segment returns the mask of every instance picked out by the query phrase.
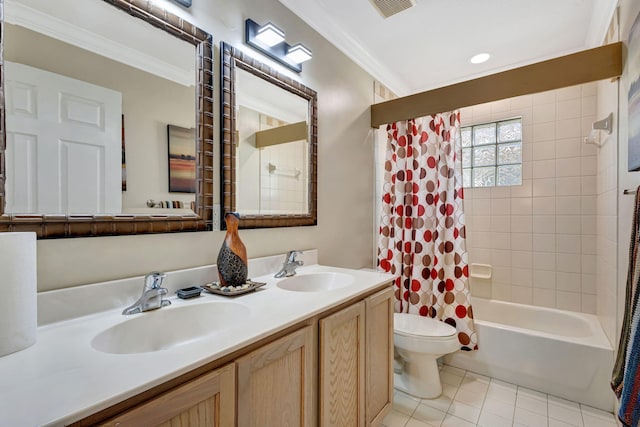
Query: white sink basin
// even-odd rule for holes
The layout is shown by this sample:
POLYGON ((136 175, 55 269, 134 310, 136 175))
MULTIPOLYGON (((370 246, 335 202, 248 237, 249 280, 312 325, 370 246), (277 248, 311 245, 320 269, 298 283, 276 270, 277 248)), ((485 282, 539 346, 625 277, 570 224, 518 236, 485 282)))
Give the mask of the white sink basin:
POLYGON ((92 347, 101 352, 119 354, 142 353, 163 350, 194 340, 220 332, 230 323, 244 319, 250 314, 250 309, 245 305, 229 302, 208 302, 196 304, 166 307, 144 313, 132 315, 130 319, 106 329, 95 336, 91 342, 92 347))
POLYGON ((313 273, 304 273, 283 279, 277 283, 277 287, 290 291, 309 292, 329 291, 346 287, 354 282, 354 277, 348 274, 333 272, 315 272, 313 273))

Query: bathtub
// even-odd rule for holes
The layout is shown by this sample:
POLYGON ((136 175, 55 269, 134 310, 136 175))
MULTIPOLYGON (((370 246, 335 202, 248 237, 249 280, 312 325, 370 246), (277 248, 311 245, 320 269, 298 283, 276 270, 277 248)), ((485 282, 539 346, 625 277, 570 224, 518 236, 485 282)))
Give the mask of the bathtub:
POLYGON ((611 412, 614 404, 614 396, 609 385, 613 363, 614 352, 595 315, 586 314, 473 297, 472 303, 479 343, 479 350, 471 352, 461 351, 445 356, 444 362, 449 365, 536 390, 611 412))

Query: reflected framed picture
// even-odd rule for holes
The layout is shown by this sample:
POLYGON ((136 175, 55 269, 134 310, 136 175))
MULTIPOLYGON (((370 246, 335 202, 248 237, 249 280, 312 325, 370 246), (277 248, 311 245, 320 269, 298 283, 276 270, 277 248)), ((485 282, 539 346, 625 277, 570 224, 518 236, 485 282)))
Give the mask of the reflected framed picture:
POLYGON ((195 193, 196 179, 195 135, 195 128, 188 129, 172 125, 167 125, 168 145, 168 170, 169 192, 190 193, 195 193))

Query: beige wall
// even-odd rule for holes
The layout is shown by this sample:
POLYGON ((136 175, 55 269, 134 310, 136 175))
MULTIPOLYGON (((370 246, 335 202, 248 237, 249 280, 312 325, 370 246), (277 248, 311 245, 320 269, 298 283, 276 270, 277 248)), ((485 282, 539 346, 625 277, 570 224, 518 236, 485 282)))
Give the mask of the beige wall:
MULTIPOLYGON (((294 249, 319 248, 319 262, 325 264, 357 268, 371 265, 373 187, 372 137, 369 128, 369 107, 373 100, 373 79, 276 0, 195 1, 190 9, 171 7, 183 17, 213 34, 216 46, 222 40, 253 54, 242 42, 245 18, 251 18, 260 23, 270 20, 285 30, 291 43, 302 42, 313 51, 313 59, 303 65, 303 71, 300 75, 282 70, 318 92, 318 179, 318 226, 281 228, 259 230, 241 230, 240 235, 247 247, 249 258, 281 253, 294 249)), ((170 270, 214 263, 225 232, 215 232, 46 240, 38 241, 38 286, 40 291, 143 274, 155 269, 170 270)), ((219 49, 216 48, 215 74, 219 74, 219 49)), ((219 99, 219 85, 216 77, 216 98, 219 99)), ((216 169, 220 157, 217 151, 215 155, 216 169)), ((274 65, 265 58, 259 59, 274 65)))

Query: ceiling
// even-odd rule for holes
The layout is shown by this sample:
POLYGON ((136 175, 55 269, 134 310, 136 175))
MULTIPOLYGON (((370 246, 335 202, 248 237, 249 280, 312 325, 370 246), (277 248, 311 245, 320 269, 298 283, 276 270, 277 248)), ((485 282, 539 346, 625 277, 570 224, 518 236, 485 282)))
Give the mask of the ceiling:
POLYGON ((415 93, 545 60, 601 45, 618 0, 416 0, 414 6, 385 19, 374 7, 370 0, 278 0, 284 5, 396 94, 402 96, 415 93), (482 64, 471 64, 469 60, 473 55, 485 52, 491 54, 490 60, 482 64))

